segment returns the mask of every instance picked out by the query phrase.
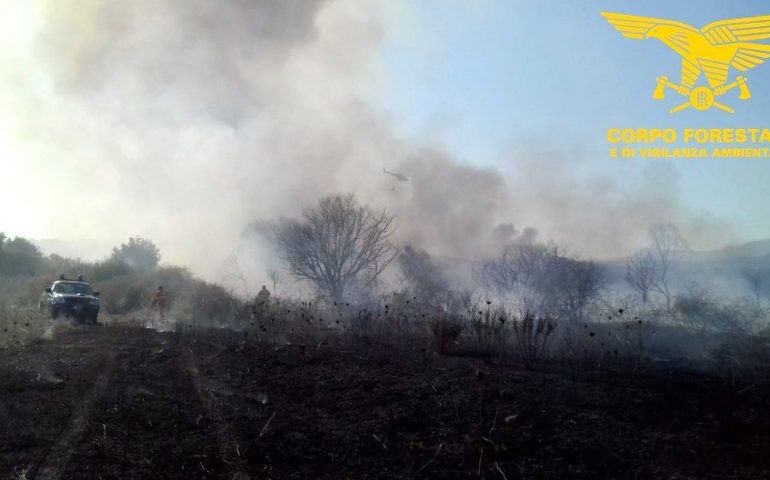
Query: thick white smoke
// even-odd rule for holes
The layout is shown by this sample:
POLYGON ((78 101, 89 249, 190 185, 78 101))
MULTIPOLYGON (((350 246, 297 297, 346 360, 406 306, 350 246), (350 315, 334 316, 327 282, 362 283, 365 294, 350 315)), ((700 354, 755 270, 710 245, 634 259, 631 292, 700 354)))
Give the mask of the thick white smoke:
MULTIPOLYGON (((219 281, 227 258, 239 247, 244 229, 255 220, 298 215, 302 206, 332 192, 354 192, 364 201, 388 207, 397 217, 399 243, 411 243, 436 255, 472 258, 492 253, 510 221, 518 228, 535 226, 542 236, 564 242, 586 256, 621 256, 644 241, 650 223, 674 220, 685 231, 707 236, 722 229, 687 214, 679 207, 676 184, 667 171, 653 170, 634 187, 600 172, 578 178, 569 173, 585 153, 559 144, 551 150, 513 149, 502 172, 462 165, 447 151, 415 151, 403 145, 364 99, 373 58, 386 25, 379 1, 244 0, 46 1, 34 3, 35 25, 20 48, 0 54, 5 69, 0 79, 5 108, 3 120, 15 143, 14 180, 24 191, 24 207, 47 237, 100 240, 105 255, 111 246, 135 234, 150 238, 160 246, 165 260, 190 265, 197 273, 219 281), (405 174, 410 180, 402 183, 382 173, 383 166, 405 174)), ((263 272, 270 269, 275 259, 261 258, 247 268, 263 272)))

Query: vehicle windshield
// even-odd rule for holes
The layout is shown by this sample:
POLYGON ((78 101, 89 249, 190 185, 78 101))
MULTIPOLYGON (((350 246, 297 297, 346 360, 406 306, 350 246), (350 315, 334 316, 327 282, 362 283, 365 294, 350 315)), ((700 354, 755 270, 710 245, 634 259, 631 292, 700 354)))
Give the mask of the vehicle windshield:
POLYGON ((53 288, 53 292, 57 293, 70 294, 82 294, 91 295, 92 291, 91 287, 87 284, 83 283, 56 283, 53 288))

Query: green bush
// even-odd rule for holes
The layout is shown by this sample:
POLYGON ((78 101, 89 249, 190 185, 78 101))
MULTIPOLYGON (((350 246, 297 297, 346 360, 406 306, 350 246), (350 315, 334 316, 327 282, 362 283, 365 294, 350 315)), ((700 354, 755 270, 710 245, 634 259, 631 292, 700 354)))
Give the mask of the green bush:
POLYGON ((20 237, 9 239, 0 231, 0 275, 11 276, 33 276, 42 272, 44 267, 44 259, 38 247, 24 238, 20 237))
POLYGON ((160 252, 154 243, 150 240, 139 237, 131 237, 127 243, 123 243, 118 247, 113 248, 111 256, 111 260, 128 264, 133 269, 140 272, 151 272, 157 269, 161 257, 160 252))

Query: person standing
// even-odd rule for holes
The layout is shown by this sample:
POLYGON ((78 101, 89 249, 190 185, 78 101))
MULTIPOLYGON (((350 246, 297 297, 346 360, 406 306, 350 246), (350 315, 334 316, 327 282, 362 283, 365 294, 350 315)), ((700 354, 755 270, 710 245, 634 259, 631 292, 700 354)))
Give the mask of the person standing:
POLYGON ((269 301, 271 294, 269 290, 267 289, 265 285, 263 285, 260 291, 257 295, 256 297, 257 303, 264 305, 267 305, 269 301))
POLYGON ((159 314, 159 316, 162 320, 165 316, 166 309, 167 303, 167 294, 164 290, 162 286, 159 286, 154 296, 153 301, 153 305, 156 309, 159 314))

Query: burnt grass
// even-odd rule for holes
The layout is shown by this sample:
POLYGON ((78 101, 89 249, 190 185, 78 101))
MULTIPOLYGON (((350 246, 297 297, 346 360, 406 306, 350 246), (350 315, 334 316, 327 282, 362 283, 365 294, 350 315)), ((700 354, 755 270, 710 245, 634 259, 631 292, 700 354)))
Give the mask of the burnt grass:
POLYGON ((496 479, 597 478, 684 479, 770 478, 770 417, 767 413, 770 385, 764 371, 730 378, 670 363, 618 362, 599 368, 555 361, 525 370, 512 354, 486 361, 470 353, 439 356, 423 346, 397 342, 375 345, 331 339, 311 344, 252 344, 236 333, 185 334, 156 332, 138 327, 81 327, 29 346, 7 349, 0 354, 0 478, 127 479, 434 479, 475 478, 496 479))

